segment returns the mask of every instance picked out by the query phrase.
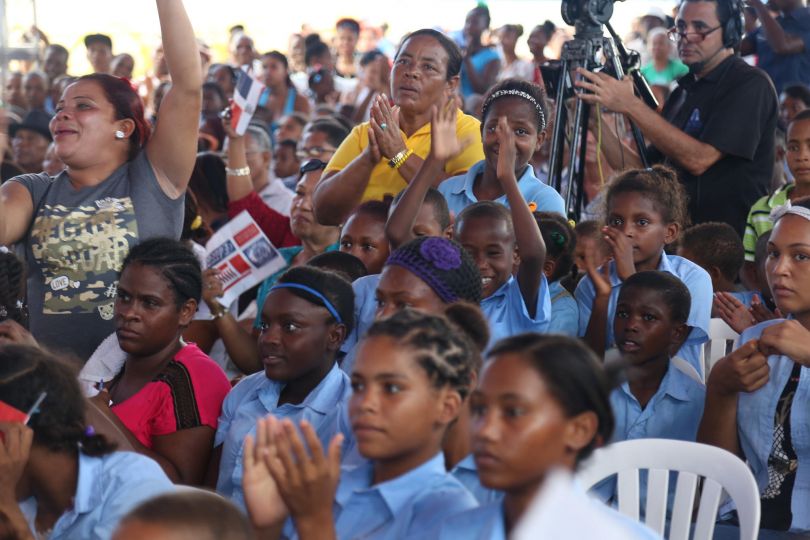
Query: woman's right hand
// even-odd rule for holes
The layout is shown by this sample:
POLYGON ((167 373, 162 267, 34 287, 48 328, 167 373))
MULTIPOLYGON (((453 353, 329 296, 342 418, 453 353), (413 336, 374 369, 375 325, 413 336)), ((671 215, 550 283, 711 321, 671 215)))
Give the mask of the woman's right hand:
POLYGON ((444 162, 460 153, 461 149, 461 144, 457 135, 457 110, 455 106, 453 97, 451 95, 441 107, 432 106, 431 131, 431 156, 439 161, 444 162))
POLYGON ((0 503, 16 503, 16 497, 15 488, 23 473, 29 457, 33 439, 33 430, 22 423, 0 422, 0 503))
POLYGON ((223 285, 219 278, 219 271, 214 268, 208 268, 203 273, 203 282, 202 299, 210 309, 214 310, 218 307, 219 303, 217 299, 223 296, 224 292, 223 285))
POLYGON ((221 112, 219 116, 222 122, 223 129, 229 140, 237 139, 243 136, 238 135, 235 130, 232 126, 232 112, 233 100, 230 100, 228 106, 221 112))
POLYGON ((740 392, 753 392, 763 387, 769 381, 769 366, 766 357, 760 349, 758 340, 751 340, 717 362, 710 372, 707 384, 707 392, 726 397, 734 396, 740 392))

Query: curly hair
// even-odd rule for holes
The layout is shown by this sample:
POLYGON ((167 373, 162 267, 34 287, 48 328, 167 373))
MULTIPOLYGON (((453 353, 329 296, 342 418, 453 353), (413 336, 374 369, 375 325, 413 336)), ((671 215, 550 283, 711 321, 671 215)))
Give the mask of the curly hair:
POLYGON ((427 314, 408 309, 402 310, 385 319, 377 321, 369 328, 366 338, 387 337, 395 341, 398 346, 409 350, 414 353, 416 359, 436 388, 448 386, 459 393, 465 399, 470 390, 473 373, 477 372, 481 364, 481 349, 472 338, 479 342, 481 334, 487 335, 487 323, 478 307, 468 303, 459 303, 447 311, 444 316, 427 314))
POLYGON ((608 185, 605 198, 604 215, 608 215, 613 200, 617 195, 625 193, 639 193, 652 202, 656 211, 660 214, 663 221, 668 224, 676 223, 683 229, 689 225, 689 218, 687 208, 688 197, 674 170, 668 167, 660 165, 656 165, 650 168, 629 170, 619 175, 608 185))
POLYGON ((680 241, 680 246, 691 254, 701 266, 716 266, 722 273, 725 278, 733 282, 737 279, 738 275, 744 264, 745 250, 741 239, 735 229, 726 223, 718 222, 706 222, 691 227, 682 234, 680 241))
POLYGON ((85 423, 85 400, 81 392, 75 371, 64 362, 39 348, 16 345, 0 346, 0 401, 22 411, 29 411, 42 393, 47 394, 28 424, 34 432, 34 442, 54 452, 76 453, 81 447, 82 452, 91 456, 100 456, 111 452, 116 447, 102 436, 94 433, 85 423))

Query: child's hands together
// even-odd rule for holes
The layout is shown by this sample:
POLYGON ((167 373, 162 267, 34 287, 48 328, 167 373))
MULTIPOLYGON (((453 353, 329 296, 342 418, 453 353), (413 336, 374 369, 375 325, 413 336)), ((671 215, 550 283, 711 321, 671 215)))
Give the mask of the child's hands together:
POLYGON ((633 257, 633 247, 630 238, 616 228, 606 226, 601 229, 605 240, 612 250, 614 260, 615 260, 618 277, 623 281, 636 273, 635 263, 633 257))

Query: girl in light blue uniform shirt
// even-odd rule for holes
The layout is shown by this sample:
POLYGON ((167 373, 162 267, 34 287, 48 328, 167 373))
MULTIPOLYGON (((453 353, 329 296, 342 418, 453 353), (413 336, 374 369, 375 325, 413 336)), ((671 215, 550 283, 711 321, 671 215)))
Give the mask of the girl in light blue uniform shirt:
POLYGON ((100 433, 105 428, 113 428, 109 421, 102 423, 102 413, 96 412, 98 433, 85 423, 86 404, 73 369, 40 349, 13 345, 0 346, 0 403, 6 423, 0 425, 0 452, 8 457, 0 478, 0 513, 8 518, 13 538, 47 537, 53 540, 108 540, 123 516, 142 501, 156 495, 173 491, 174 486, 157 463, 145 456, 131 452, 117 452, 114 445, 100 433), (8 411, 20 411, 19 421, 10 421, 8 411))
POLYGON ((216 490, 244 508, 242 488, 244 438, 255 432, 256 420, 269 414, 298 421, 305 419, 311 424, 324 444, 339 432, 345 435, 344 450, 350 450, 353 441, 348 421, 346 407, 351 391, 349 377, 336 365, 336 355, 345 337, 354 325, 353 307, 354 299, 351 284, 337 274, 312 267, 300 266, 286 271, 270 291, 261 311, 262 330, 259 339, 259 350, 265 370, 249 376, 238 383, 224 401, 214 444, 214 461, 219 464, 216 490))
MULTIPOLYGON (((248 502, 256 527, 267 527, 278 523, 257 521, 255 516, 282 515, 274 510, 282 499, 291 514, 283 528, 282 538, 306 538, 307 532, 318 531, 320 537, 381 539, 423 539, 448 516, 477 506, 475 499, 454 477, 446 472, 442 444, 448 426, 456 420, 472 382, 475 365, 480 363, 480 355, 464 331, 443 317, 404 310, 373 324, 360 346, 352 376, 353 395, 350 402, 350 416, 359 451, 369 461, 356 467, 340 469, 339 440, 333 441, 326 457, 313 432, 304 424, 302 429, 311 453, 311 458, 290 422, 275 431, 270 452, 280 458, 271 462, 269 470, 281 495, 269 498, 259 494, 248 502)), ((472 318, 482 319, 480 311, 471 305, 462 316, 457 305, 453 318, 460 325, 472 318)))
POLYGON ((688 287, 691 298, 691 307, 687 323, 690 328, 688 336, 676 355, 687 361, 698 373, 703 374, 700 359, 703 342, 707 341, 713 296, 711 278, 707 272, 687 259, 665 253, 664 248, 677 240, 681 229, 687 217, 686 194, 674 171, 661 165, 647 169, 629 170, 616 177, 607 188, 605 198, 607 207, 605 226, 602 230, 605 240, 613 252, 613 260, 608 263, 609 279, 611 290, 607 299, 607 319, 602 326, 589 324, 597 294, 591 277, 585 276, 578 285, 575 294, 579 307, 579 333, 590 344, 601 334, 605 332, 607 349, 615 345, 612 324, 616 309, 616 302, 624 280, 639 271, 658 270, 674 274, 688 287))
MULTIPOLYGON (((551 471, 560 467, 572 470, 602 441, 609 439, 614 424, 608 396, 608 385, 598 359, 575 338, 524 334, 501 341, 490 351, 477 388, 470 398, 473 454, 481 482, 486 487, 504 491, 503 500, 472 509, 446 519, 437 534, 428 537, 452 540, 503 540, 508 537, 551 471)), ((626 538, 656 538, 653 532, 593 500, 593 505, 626 530, 626 538)), ((594 530, 591 537, 599 538, 599 531, 594 530)))
POLYGON ((549 293, 551 305, 551 317, 546 332, 550 334, 562 334, 574 337, 578 335, 579 312, 577 303, 573 295, 562 285, 561 280, 570 275, 574 262, 574 252, 576 248, 577 238, 573 229, 563 217, 557 214, 537 211, 534 216, 541 231, 547 250, 544 273, 548 282, 549 293))
POLYGON ((810 283, 810 199, 805 198, 774 210, 771 218, 776 222, 767 247, 766 275, 776 306, 790 318, 763 322, 744 331, 740 338, 741 346, 714 366, 708 378, 706 407, 698 435, 699 441, 721 447, 746 460, 756 478, 760 493, 762 512, 760 538, 782 537, 772 531, 789 531, 804 536, 810 532, 810 420, 810 283))

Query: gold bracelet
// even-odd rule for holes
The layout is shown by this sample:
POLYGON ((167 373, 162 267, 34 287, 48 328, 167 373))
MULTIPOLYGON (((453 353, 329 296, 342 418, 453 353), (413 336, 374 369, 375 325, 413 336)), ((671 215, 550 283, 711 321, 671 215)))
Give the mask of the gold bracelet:
POLYGON ((387 164, 393 169, 398 170, 404 163, 413 153, 413 150, 406 148, 395 155, 387 164))
POLYGON ((237 169, 226 168, 226 175, 241 177, 246 176, 250 176, 251 171, 249 166, 245 166, 237 169))
POLYGON ((218 303, 217 302, 215 310, 211 310, 212 320, 216 321, 217 320, 225 316, 228 312, 227 308, 218 303))

